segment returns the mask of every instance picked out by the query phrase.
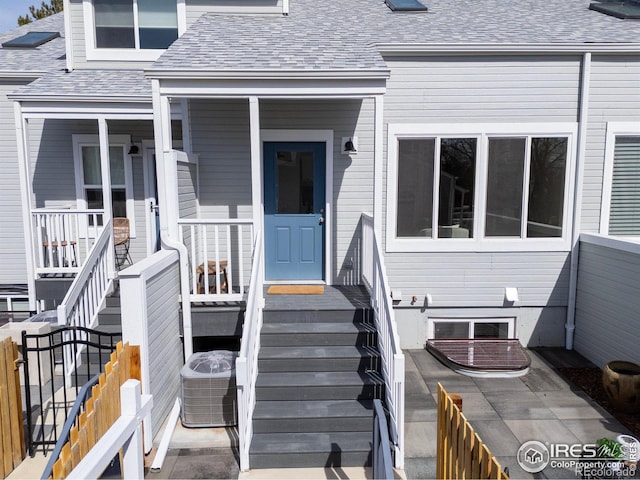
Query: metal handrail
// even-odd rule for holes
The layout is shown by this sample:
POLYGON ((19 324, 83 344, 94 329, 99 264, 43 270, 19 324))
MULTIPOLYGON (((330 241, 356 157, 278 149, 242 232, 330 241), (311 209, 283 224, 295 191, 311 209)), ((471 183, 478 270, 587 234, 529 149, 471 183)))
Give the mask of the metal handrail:
POLYGON ((101 374, 99 373, 86 382, 79 391, 73 406, 64 424, 61 432, 51 456, 41 476, 41 480, 46 480, 52 475, 53 467, 60 455, 62 449, 69 439, 71 429, 73 428, 81 412, 79 411, 85 406, 86 402, 91 396, 93 386, 97 385, 101 374))
MULTIPOLYGON (((63 398, 62 405, 66 406, 68 402, 67 395, 67 388, 73 380, 65 375, 59 376, 55 374, 55 367, 56 351, 69 348, 76 354, 80 345, 97 350, 99 367, 97 371, 102 372, 103 356, 103 350, 109 351, 104 353, 106 359, 116 348, 117 340, 121 340, 121 333, 114 333, 102 332, 82 327, 61 327, 47 333, 39 334, 28 334, 26 330, 22 332, 22 362, 25 385, 31 386, 30 369, 36 370, 37 378, 33 379, 36 390, 35 394, 40 406, 40 411, 36 416, 32 403, 32 388, 25 388, 26 420, 26 442, 27 450, 30 456, 35 456, 37 446, 42 446, 45 454, 47 445, 56 445, 58 435, 58 427, 54 421, 51 434, 52 440, 43 438, 39 440, 34 440, 34 419, 37 423, 39 418, 43 426, 45 421, 44 417, 46 412, 43 408, 45 398, 55 399, 57 389, 61 389, 63 398), (60 379, 61 384, 53 381, 56 377, 60 379), (35 360, 35 365, 28 365, 35 360), (90 341, 93 337, 98 341, 90 341), (102 343, 103 339, 109 339, 102 343)), ((52 400, 51 407, 51 414, 57 419, 57 411, 62 408, 66 423, 69 411, 52 400)), ((76 396, 80 390, 78 383, 79 375, 76 370, 74 377, 76 396)), ((87 376, 91 375, 89 357, 92 352, 87 348, 86 352, 88 369, 87 376)))
POLYGON ((372 455, 373 477, 375 479, 390 480, 394 479, 392 458, 391 453, 391 446, 389 440, 389 433, 387 423, 387 418, 382 403, 379 399, 374 399, 373 404, 373 442, 372 455))

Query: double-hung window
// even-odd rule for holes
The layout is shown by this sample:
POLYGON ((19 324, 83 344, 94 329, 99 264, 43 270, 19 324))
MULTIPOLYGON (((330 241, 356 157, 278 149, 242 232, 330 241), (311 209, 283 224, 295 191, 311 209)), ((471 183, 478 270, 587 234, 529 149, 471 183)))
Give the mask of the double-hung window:
MULTIPOLYGON (((89 209, 95 209, 100 210, 104 208, 103 187, 100 152, 98 137, 91 135, 73 135, 76 178, 76 187, 78 208, 82 210, 89 209)), ((111 205, 113 217, 126 217, 130 219, 130 235, 135 238, 134 202, 131 157, 126 153, 129 142, 129 136, 110 136, 109 157, 112 201, 111 205)))
POLYGON ((157 58, 161 52, 170 46, 178 37, 178 17, 177 0, 93 0, 85 3, 85 25, 87 41, 87 54, 89 59, 149 60, 157 58))
POLYGON ((411 125, 391 124, 389 128, 388 146, 389 160, 387 199, 387 251, 466 251, 567 249, 569 242, 569 201, 571 194, 570 172, 575 138, 575 124, 515 125, 411 125))
POLYGON ((640 237, 640 123, 610 122, 607 127, 607 133, 606 148, 600 233, 621 236, 640 237))

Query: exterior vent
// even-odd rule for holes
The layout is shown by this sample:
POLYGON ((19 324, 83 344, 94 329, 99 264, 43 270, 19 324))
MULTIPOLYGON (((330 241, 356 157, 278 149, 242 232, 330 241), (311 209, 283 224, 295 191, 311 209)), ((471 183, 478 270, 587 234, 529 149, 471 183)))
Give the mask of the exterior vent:
POLYGON ((640 19, 640 2, 633 1, 611 2, 603 1, 605 2, 594 2, 589 5, 589 9, 592 10, 621 19, 640 19))

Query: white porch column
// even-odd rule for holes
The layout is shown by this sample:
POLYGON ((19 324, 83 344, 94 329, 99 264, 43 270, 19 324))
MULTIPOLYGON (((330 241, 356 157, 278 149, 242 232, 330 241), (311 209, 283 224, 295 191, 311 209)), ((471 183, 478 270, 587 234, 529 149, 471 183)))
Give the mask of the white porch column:
POLYGON ((182 128, 183 151, 189 155, 193 153, 192 151, 192 147, 191 128, 190 119, 189 98, 183 98, 180 100, 181 110, 181 114, 182 118, 181 122, 182 128))
POLYGON ((101 170, 103 193, 103 201, 104 217, 105 224, 108 219, 113 219, 112 202, 112 194, 110 170, 110 160, 109 147, 108 128, 106 118, 101 115, 98 119, 99 143, 101 170))
POLYGON ((156 170, 158 185, 158 193, 161 235, 168 235, 175 240, 179 238, 177 222, 178 218, 177 187, 174 189, 171 181, 176 175, 170 171, 175 168, 169 158, 172 148, 172 140, 170 107, 168 97, 160 95, 159 80, 152 80, 154 120, 154 136, 156 156, 156 170))
POLYGON ((263 222, 263 205, 262 182, 262 170, 260 134, 259 101, 257 97, 249 97, 250 128, 251 166, 252 190, 252 212, 255 229, 263 232, 262 220, 263 222))
POLYGON ((14 114, 15 122, 20 183, 25 249, 29 306, 29 310, 34 313, 37 309, 37 302, 35 288, 35 257, 33 235, 33 222, 31 213, 33 196, 31 178, 30 158, 28 144, 28 122, 24 117, 22 111, 21 103, 15 101, 14 106, 14 114))
POLYGON ((169 97, 160 93, 160 81, 155 78, 152 82, 153 118, 154 122, 154 137, 156 153, 156 168, 160 221, 160 233, 163 249, 170 249, 175 250, 179 253, 180 263, 181 292, 183 323, 184 351, 185 361, 193 354, 193 336, 192 331, 189 274, 190 267, 188 253, 185 245, 180 242, 178 191, 176 159, 172 157, 172 147, 171 115, 169 97))
POLYGON ((377 233, 380 240, 383 238, 382 231, 383 218, 382 220, 383 190, 383 144, 384 124, 383 122, 384 98, 381 94, 374 97, 374 108, 375 112, 374 125, 374 181, 373 204, 373 213, 374 229, 377 233))

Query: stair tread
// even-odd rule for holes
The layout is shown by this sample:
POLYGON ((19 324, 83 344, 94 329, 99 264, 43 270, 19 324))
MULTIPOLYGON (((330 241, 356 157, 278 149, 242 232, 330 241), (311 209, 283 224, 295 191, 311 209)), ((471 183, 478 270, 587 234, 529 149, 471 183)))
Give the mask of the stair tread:
POLYGON ((362 323, 351 323, 347 322, 339 323, 330 322, 320 323, 278 323, 275 322, 262 325, 262 334, 311 334, 315 333, 330 334, 338 334, 364 332, 368 332, 375 333, 376 331, 373 325, 362 323))
POLYGON ((372 401, 368 400, 307 400, 305 401, 261 401, 257 402, 254 413, 254 420, 271 419, 310 418, 315 418, 360 417, 372 418, 372 401))
POLYGON ((261 348, 259 355, 259 359, 291 359, 314 358, 349 358, 378 357, 379 355, 376 349, 371 347, 361 346, 301 346, 289 347, 285 346, 277 347, 271 347, 267 346, 261 348))
POLYGON ((313 452, 322 453, 335 451, 346 452, 355 452, 370 451, 372 439, 370 434, 359 432, 333 432, 311 433, 297 433, 278 433, 254 434, 251 447, 251 454, 265 454, 308 453, 313 452))
POLYGON ((380 384, 383 380, 377 373, 369 371, 365 372, 279 372, 271 373, 267 372, 259 374, 256 387, 317 387, 330 386, 369 385, 380 384))

